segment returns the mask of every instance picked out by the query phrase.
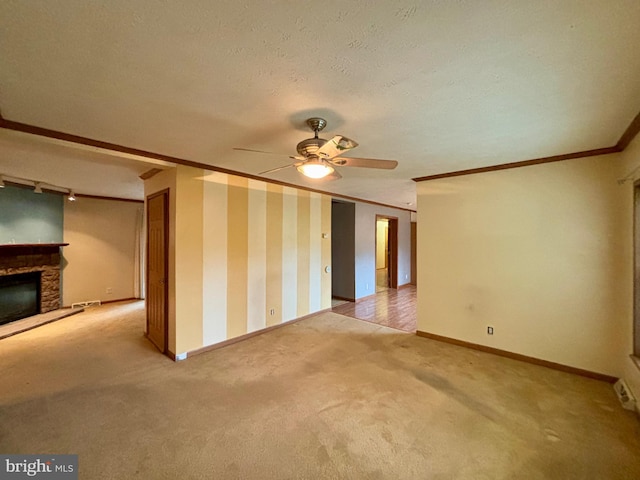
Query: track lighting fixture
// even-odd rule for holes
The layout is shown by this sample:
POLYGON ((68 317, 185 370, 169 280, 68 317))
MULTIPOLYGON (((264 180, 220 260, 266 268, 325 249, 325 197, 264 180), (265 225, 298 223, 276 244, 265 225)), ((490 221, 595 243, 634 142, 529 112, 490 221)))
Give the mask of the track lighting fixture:
POLYGON ((33 184, 33 192, 37 194, 43 194, 43 187, 47 187, 47 194, 55 194, 66 195, 69 201, 76 201, 77 198, 73 189, 51 183, 33 180, 25 178, 10 176, 6 174, 0 174, 0 189, 4 188, 7 186, 6 182, 8 181, 10 187, 29 188, 33 184))

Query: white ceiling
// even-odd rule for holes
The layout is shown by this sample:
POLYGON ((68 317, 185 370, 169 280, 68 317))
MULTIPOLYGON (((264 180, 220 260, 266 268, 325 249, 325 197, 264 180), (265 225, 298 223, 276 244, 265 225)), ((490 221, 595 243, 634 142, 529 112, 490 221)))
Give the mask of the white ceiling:
MULTIPOLYGON (((105 3, 82 0, 0 1, 0 111, 6 119, 252 174, 287 163, 289 158, 233 151, 234 146, 295 155, 295 144, 311 135, 304 124, 306 117, 321 116, 329 121, 322 137, 340 133, 361 143, 350 155, 399 160, 395 171, 342 168, 343 180, 318 184, 304 179, 292 168, 273 174, 270 178, 406 208, 415 201, 415 177, 613 146, 640 110, 640 2, 636 0, 529 1, 393 1, 351 0, 316 2, 111 0, 105 3)), ((83 149, 77 150, 12 134, 0 136, 0 173, 32 177, 54 176, 57 184, 72 184, 80 192, 142 199, 142 183, 136 175, 154 166, 83 149)))

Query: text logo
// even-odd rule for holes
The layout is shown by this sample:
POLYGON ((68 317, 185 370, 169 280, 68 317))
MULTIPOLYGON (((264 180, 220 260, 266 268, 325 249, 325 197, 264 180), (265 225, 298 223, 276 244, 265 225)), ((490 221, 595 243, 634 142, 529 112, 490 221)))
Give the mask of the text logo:
POLYGON ((0 455, 0 479, 5 479, 9 480, 18 479, 76 480, 78 480, 78 455, 0 455))

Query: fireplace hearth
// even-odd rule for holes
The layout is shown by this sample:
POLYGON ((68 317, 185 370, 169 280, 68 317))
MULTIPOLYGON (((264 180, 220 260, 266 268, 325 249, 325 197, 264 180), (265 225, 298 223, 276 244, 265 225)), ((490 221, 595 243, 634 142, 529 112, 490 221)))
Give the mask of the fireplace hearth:
POLYGON ((69 245, 63 242, 54 244, 10 244, 0 245, 0 325, 30 316, 55 310, 61 308, 60 287, 60 266, 61 260, 60 247, 69 245))

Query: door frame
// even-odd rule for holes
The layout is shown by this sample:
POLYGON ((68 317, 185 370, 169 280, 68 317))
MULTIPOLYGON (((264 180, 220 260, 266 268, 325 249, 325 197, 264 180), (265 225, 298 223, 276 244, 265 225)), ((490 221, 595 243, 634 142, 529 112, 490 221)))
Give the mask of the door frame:
POLYGON ((633 355, 640 358, 640 222, 637 220, 640 215, 640 180, 634 181, 633 200, 633 292, 633 355))
POLYGON ((374 234, 375 242, 375 247, 377 250, 377 226, 378 220, 388 220, 388 236, 387 240, 389 253, 388 254, 388 264, 387 268, 388 272, 388 288, 398 289, 398 217, 389 216, 389 215, 376 214, 374 234))
MULTIPOLYGON (((149 227, 148 204, 150 200, 159 196, 163 196, 164 218, 163 224, 164 232, 164 248, 163 257, 164 269, 163 276, 165 280, 163 287, 164 316, 163 320, 164 338, 164 347, 163 354, 169 354, 169 347, 168 337, 169 329, 169 317, 168 313, 169 301, 168 277, 169 257, 169 209, 170 203, 169 201, 170 189, 166 188, 147 196, 145 202, 146 228, 145 226, 146 242, 145 269, 145 303, 149 301, 149 227)), ((145 327, 146 329, 145 336, 149 337, 149 325, 148 308, 145 318, 145 327)))

